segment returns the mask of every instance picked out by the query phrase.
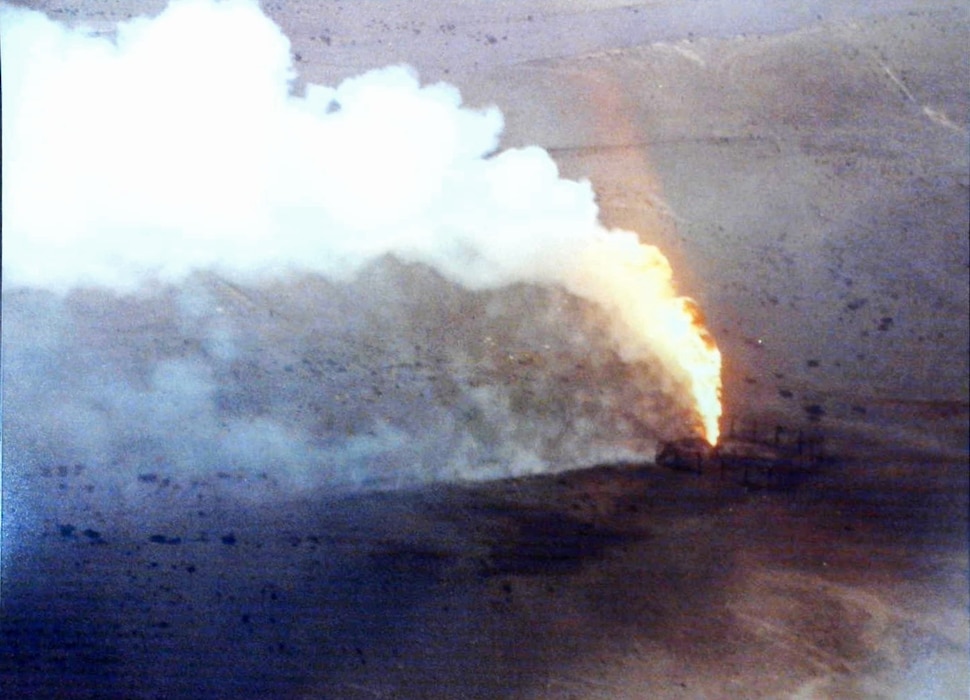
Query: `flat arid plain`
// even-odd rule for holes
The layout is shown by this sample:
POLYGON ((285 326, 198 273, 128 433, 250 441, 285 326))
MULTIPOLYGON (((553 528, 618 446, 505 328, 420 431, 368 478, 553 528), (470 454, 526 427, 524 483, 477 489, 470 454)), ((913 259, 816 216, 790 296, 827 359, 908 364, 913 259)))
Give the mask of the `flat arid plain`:
MULTIPOLYGON (((970 681, 968 565, 968 348, 970 21, 966 4, 942 2, 648 2, 261 2, 260 7, 290 41, 294 93, 395 64, 410 64, 424 84, 454 84, 469 108, 498 107, 505 119, 499 150, 539 146, 568 180, 589 180, 604 227, 628 230, 669 258, 677 291, 694 299, 723 357, 723 441, 755 452, 811 444, 813 457, 784 479, 753 458, 723 470, 715 458, 682 470, 656 464, 664 444, 698 429, 689 405, 661 361, 631 360, 614 341, 610 308, 552 283, 476 284, 427 258, 382 254, 345 277, 317 271, 253 282, 207 267, 131 292, 85 284, 66 290, 11 282, 5 261, 3 299, 3 496, 0 697, 17 698, 640 699, 644 698, 965 699, 970 681)), ((110 41, 117 22, 162 12, 164 2, 27 2, 57 21, 110 41)), ((110 143, 86 144, 92 167, 110 143)), ((456 246, 455 255, 476 261, 481 252, 456 246)))

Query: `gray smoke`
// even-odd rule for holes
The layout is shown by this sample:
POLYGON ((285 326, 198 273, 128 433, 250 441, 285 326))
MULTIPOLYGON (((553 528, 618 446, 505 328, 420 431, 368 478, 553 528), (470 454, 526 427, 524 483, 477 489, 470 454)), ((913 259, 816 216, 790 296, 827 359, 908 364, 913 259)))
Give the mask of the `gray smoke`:
POLYGON ((499 110, 464 108, 457 88, 443 84, 423 86, 409 67, 388 67, 330 87, 313 85, 294 95, 288 40, 253 2, 174 1, 159 17, 122 23, 111 38, 65 28, 32 11, 4 6, 0 15, 3 56, 4 449, 7 474, 77 463, 125 495, 134 478, 169 479, 185 490, 194 480, 223 481, 260 494, 324 485, 393 485, 420 479, 484 478, 650 455, 657 437, 697 429, 678 343, 665 330, 680 308, 665 258, 632 233, 602 228, 590 183, 562 180, 549 154, 538 148, 498 151, 502 120, 499 110))

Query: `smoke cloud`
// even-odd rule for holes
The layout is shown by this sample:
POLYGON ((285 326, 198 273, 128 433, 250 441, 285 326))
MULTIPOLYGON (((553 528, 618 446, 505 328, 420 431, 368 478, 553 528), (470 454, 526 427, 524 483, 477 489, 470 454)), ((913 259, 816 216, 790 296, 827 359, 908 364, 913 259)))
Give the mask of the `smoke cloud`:
POLYGON ((291 484, 399 482, 414 478, 474 478, 555 468, 649 452, 658 435, 696 429, 681 346, 666 333, 685 303, 675 296, 666 259, 632 233, 603 228, 590 184, 562 179, 552 158, 541 148, 498 150, 503 120, 499 109, 464 107, 458 89, 446 84, 426 85, 405 65, 380 69, 331 87, 310 84, 296 95, 288 40, 252 1, 182 0, 155 17, 121 23, 110 37, 68 28, 24 8, 2 7, 5 450, 8 468, 28 470, 38 463, 81 462, 128 483, 132 474, 169 470, 187 479, 222 473, 291 484))

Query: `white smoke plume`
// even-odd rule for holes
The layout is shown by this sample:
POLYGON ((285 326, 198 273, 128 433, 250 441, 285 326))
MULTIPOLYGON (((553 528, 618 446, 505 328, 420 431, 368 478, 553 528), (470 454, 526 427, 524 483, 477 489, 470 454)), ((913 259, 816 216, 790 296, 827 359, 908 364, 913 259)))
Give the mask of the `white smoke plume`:
POLYGON ((288 40, 251 0, 180 0, 154 18, 125 21, 110 37, 64 27, 31 10, 3 6, 0 22, 3 74, 3 269, 7 455, 20 460, 80 460, 142 470, 148 454, 169 465, 228 463, 254 473, 280 462, 354 481, 411 471, 449 477, 536 470, 604 456, 579 449, 605 420, 661 430, 684 425, 684 386, 690 382, 682 343, 669 332, 683 314, 665 258, 631 233, 603 228, 590 184, 562 179, 552 158, 539 147, 499 151, 502 116, 497 108, 469 109, 453 85, 423 85, 412 69, 395 65, 329 87, 312 84, 296 95, 288 40), (586 376, 585 383, 619 382, 608 399, 556 398, 567 390, 544 384, 545 399, 515 397, 511 376, 586 376), (379 407, 360 399, 361 378, 390 372, 397 394, 375 386, 379 407), (503 375, 498 366, 525 345, 545 348, 560 360, 528 358, 503 375), (323 405, 301 408, 294 385, 318 387, 323 405), (399 376, 405 366, 425 371, 411 382, 421 399, 405 398, 399 376), (252 318, 285 307, 296 293, 301 299, 285 317, 252 318), (529 286, 542 287, 537 306, 520 306, 529 286), (396 276, 399 286, 379 291, 383 272, 396 276), (346 386, 328 370, 339 364, 353 381, 346 386), (381 348, 367 355, 360 347, 379 335, 381 348), (619 419, 622 404, 643 416, 619 419), (596 370, 574 368, 585 355, 596 370), (428 339, 446 321, 451 332, 428 339), (429 362, 451 368, 432 375, 429 362), (600 424, 586 419, 601 408, 600 424))

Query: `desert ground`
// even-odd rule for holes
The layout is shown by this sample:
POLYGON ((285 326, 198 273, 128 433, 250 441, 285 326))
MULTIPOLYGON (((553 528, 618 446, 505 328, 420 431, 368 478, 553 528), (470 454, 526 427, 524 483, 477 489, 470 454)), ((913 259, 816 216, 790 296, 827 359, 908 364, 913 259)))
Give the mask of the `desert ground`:
MULTIPOLYGON (((968 564, 968 187, 968 9, 950 2, 648 2, 334 2, 261 2, 290 40, 298 90, 310 83, 331 84, 383 65, 407 62, 428 82, 447 80, 471 106, 497 105, 505 115, 504 149, 535 144, 550 152, 564 177, 591 180, 604 224, 634 232, 669 256, 679 290, 696 299, 724 356, 724 431, 769 445, 778 434, 824 438, 824 457, 784 485, 747 480, 707 463, 699 475, 655 465, 657 448, 685 428, 684 409, 652 368, 623 364, 603 337, 601 312, 560 291, 527 286, 472 292, 422 266, 385 258, 346 284, 310 277, 248 288, 206 273, 142 299, 80 289, 59 300, 36 289, 4 289, 2 596, 0 600, 0 697, 13 698, 641 699, 684 698, 855 699, 966 698, 970 682, 968 564), (247 454, 244 467, 193 455, 210 437, 225 456, 221 419, 273 415, 311 437, 311 452, 247 454), (99 412, 129 413, 122 451, 105 460, 75 458, 63 445, 97 431, 99 412), (188 413, 201 365, 215 402, 209 413, 188 413), (286 460, 319 460, 326 475, 311 479, 286 460), (82 418, 52 420, 58 404, 86 408, 82 418), (117 384, 115 408, 98 405, 98 388, 117 384), (165 415, 143 405, 166 400, 176 408, 165 415)), ((26 2, 56 19, 109 37, 116 21, 163 10, 164 2, 26 2)))
MULTIPOLYGON (((965 462, 919 463, 886 455, 867 462, 825 464, 795 491, 753 490, 713 473, 698 475, 628 464, 470 485, 446 485, 338 496, 318 493, 266 508, 219 496, 218 482, 181 489, 157 474, 141 475, 137 495, 152 507, 106 514, 53 501, 13 527, 19 550, 5 569, 2 683, 5 697, 112 698, 234 697, 361 698, 960 698, 967 688, 967 585, 965 462)), ((82 489, 87 477, 81 467, 37 474, 37 489, 67 497, 82 489)))

